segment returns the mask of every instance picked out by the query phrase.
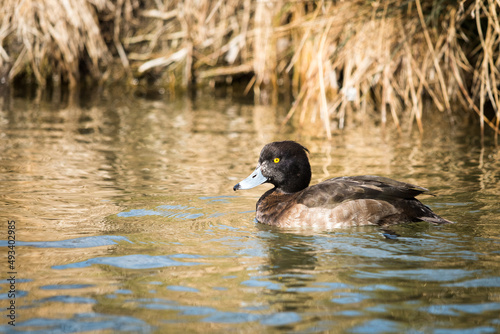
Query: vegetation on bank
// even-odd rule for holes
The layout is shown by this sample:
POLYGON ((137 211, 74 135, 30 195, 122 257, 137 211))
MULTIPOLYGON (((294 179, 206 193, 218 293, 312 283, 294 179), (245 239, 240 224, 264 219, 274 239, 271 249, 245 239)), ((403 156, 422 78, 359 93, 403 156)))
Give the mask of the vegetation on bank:
POLYGON ((328 137, 334 127, 343 128, 347 119, 377 112, 383 125, 390 118, 397 127, 416 125, 423 132, 422 117, 430 101, 434 108, 451 115, 462 109, 477 114, 482 128, 486 125, 498 134, 500 118, 500 3, 496 0, 475 0, 299 1, 230 0, 226 1, 189 0, 3 0, 0 16, 0 78, 3 83, 34 80, 42 87, 64 85, 75 87, 84 79, 104 83, 122 81, 161 86, 167 89, 246 80, 246 92, 253 89, 257 102, 265 103, 277 100, 280 93, 293 95, 294 102, 286 118, 301 124, 320 124, 328 137))

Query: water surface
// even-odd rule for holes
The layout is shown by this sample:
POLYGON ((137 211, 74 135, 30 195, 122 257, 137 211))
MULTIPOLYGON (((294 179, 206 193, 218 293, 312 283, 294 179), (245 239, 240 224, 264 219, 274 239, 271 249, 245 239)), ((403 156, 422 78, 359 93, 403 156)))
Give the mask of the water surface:
POLYGON ((7 332, 215 332, 270 332, 423 333, 494 333, 500 331, 500 224, 500 152, 489 144, 481 148, 475 129, 457 127, 453 132, 446 122, 426 124, 426 134, 422 137, 415 133, 400 135, 367 125, 335 134, 331 142, 300 134, 289 127, 279 132, 284 109, 269 107, 255 107, 224 99, 149 100, 119 96, 91 102, 62 105, 16 98, 0 111, 0 223, 3 258, 0 297, 2 316, 1 330, 7 332), (231 187, 254 169, 261 147, 271 140, 297 139, 310 149, 314 183, 339 175, 377 174, 428 187, 436 196, 422 196, 422 201, 456 224, 441 226, 417 223, 394 227, 390 232, 368 227, 322 231, 279 230, 254 223, 255 201, 269 186, 234 193, 231 187), (7 259, 8 220, 15 220, 16 326, 9 326, 6 307, 10 304, 7 259))

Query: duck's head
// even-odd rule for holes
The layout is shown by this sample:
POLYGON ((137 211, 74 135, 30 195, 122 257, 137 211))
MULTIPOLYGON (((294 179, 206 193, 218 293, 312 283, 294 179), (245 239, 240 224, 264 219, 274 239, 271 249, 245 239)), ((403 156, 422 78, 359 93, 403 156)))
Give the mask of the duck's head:
POLYGON ((275 142, 265 145, 261 152, 257 167, 251 175, 239 183, 234 186, 233 190, 249 189, 264 183, 272 183, 277 189, 287 193, 292 193, 307 188, 311 179, 311 170, 307 154, 309 151, 301 145, 293 141, 282 141, 280 142, 275 142))

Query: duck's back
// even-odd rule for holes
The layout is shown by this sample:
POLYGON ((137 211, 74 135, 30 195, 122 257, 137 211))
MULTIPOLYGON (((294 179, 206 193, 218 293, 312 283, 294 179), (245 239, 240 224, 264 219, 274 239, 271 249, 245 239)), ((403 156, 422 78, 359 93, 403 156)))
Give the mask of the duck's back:
POLYGON ((413 221, 423 220, 435 223, 450 223, 434 213, 414 197, 427 191, 425 188, 379 176, 355 176, 353 177, 340 177, 327 180, 293 194, 286 194, 271 190, 262 197, 257 206, 257 218, 260 222, 272 225, 295 227, 306 227, 331 228, 364 225, 378 225, 383 226, 413 221))
POLYGON ((334 207, 343 202, 351 200, 368 199, 390 200, 399 199, 412 199, 428 190, 425 188, 383 177, 377 176, 366 175, 364 176, 340 177, 330 179, 309 187, 303 190, 297 199, 299 203, 303 204, 309 207, 327 206, 334 207))

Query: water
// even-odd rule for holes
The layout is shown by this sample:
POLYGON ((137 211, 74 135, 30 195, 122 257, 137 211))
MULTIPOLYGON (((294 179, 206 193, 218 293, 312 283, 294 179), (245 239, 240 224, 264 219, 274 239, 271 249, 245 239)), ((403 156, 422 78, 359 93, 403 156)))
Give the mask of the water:
POLYGON ((424 333, 494 333, 500 331, 500 205, 498 199, 500 184, 500 152, 488 142, 482 149, 475 128, 455 128, 430 122, 423 137, 414 134, 401 136, 367 125, 335 135, 330 142, 300 134, 289 127, 279 133, 281 116, 287 111, 271 107, 255 107, 221 99, 152 100, 111 96, 103 100, 63 105, 16 98, 0 111, 0 240, 2 256, 0 294, 1 320, 0 331, 46 333, 109 332, 269 332, 424 333), (297 139, 311 150, 313 183, 339 175, 379 174, 428 187, 436 196, 422 196, 422 201, 457 225, 433 226, 424 222, 394 227, 390 232, 368 227, 322 231, 281 230, 254 223, 255 202, 268 186, 233 193, 232 186, 252 172, 262 145, 272 140, 297 139), (15 220, 15 261, 8 264, 8 221, 15 220), (15 303, 15 327, 8 325, 11 301, 15 303), (15 283, 8 280, 14 271, 15 283), (14 287, 15 298, 8 297, 14 287))

